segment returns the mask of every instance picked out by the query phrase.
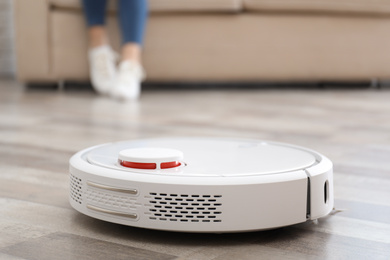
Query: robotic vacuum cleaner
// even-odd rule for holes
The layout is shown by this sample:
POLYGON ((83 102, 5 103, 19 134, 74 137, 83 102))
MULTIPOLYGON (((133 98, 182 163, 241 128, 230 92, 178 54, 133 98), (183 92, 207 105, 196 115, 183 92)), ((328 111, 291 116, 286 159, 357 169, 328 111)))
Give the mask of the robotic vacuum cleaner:
POLYGON ((170 231, 193 232, 210 232, 215 233, 252 231, 276 228, 296 224, 326 216, 333 208, 333 173, 331 161, 323 155, 308 149, 287 144, 266 141, 204 138, 164 138, 127 141, 105 144, 89 148, 76 153, 70 160, 70 203, 74 209, 91 217, 115 223, 137 227, 170 231))

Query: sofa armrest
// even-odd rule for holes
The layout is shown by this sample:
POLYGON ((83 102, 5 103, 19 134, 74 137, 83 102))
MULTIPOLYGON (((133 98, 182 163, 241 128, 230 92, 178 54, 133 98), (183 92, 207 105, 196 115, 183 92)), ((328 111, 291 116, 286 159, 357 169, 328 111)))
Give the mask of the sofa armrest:
POLYGON ((49 31, 49 12, 50 6, 48 0, 15 0, 14 3, 15 46, 15 51, 17 70, 17 79, 23 82, 38 80, 49 80, 51 76, 50 69, 50 54, 49 31))

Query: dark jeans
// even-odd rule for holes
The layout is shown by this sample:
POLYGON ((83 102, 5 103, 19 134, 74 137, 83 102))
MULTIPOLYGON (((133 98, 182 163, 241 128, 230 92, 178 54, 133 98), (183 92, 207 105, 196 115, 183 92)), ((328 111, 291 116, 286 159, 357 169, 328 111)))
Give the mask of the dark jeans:
MULTIPOLYGON (((137 43, 142 45, 147 17, 148 13, 147 0, 118 0, 118 5, 119 21, 122 37, 122 44, 131 43, 137 43)), ((105 15, 107 0, 82 0, 84 11, 86 18, 88 26, 96 26, 105 24, 105 15)))

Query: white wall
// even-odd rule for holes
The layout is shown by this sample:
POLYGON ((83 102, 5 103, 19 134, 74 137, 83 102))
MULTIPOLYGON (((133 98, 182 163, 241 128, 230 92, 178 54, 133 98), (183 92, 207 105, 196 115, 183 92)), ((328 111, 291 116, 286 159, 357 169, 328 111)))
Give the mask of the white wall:
POLYGON ((0 77, 13 77, 15 74, 14 47, 13 42, 14 37, 13 28, 12 0, 0 0, 0 77))

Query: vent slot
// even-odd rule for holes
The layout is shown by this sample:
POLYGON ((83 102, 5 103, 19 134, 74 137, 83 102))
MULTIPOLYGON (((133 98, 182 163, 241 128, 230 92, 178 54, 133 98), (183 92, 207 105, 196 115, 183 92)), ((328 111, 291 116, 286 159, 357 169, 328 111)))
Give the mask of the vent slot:
POLYGON ((70 198, 76 202, 80 204, 82 204, 83 197, 82 196, 82 180, 79 178, 71 174, 70 175, 70 198))
POLYGON ((149 196, 145 196, 145 199, 150 202, 147 205, 148 210, 145 214, 149 215, 149 220, 160 221, 175 221, 185 223, 203 223, 222 222, 221 218, 222 216, 222 195, 212 195, 208 194, 204 195, 192 194, 174 194, 151 192, 149 196))
POLYGON ((116 192, 112 192, 104 190, 101 190, 97 188, 88 188, 85 193, 85 199, 90 203, 94 205, 98 205, 103 207, 107 207, 117 209, 122 209, 135 210, 143 204, 137 203, 137 199, 133 196, 129 195, 122 195, 116 192))

